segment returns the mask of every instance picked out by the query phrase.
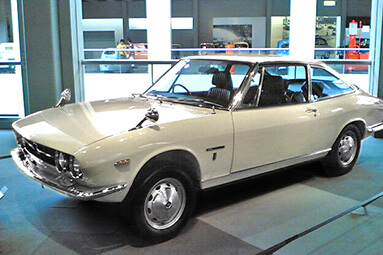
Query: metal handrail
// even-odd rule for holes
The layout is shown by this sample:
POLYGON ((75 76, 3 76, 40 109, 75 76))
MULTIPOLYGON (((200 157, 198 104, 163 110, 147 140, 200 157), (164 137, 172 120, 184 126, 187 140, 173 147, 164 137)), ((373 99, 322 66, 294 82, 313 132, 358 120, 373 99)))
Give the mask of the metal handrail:
MULTIPOLYGON (((180 60, 175 59, 169 60, 156 60, 136 59, 84 59, 86 60, 82 60, 82 64, 86 65, 95 64, 175 64, 175 63, 180 60)), ((318 61, 320 61, 324 62, 328 64, 358 64, 369 65, 371 64, 371 60, 365 59, 318 59, 318 61)))
POLYGON ((327 64, 358 64, 367 65, 371 65, 371 60, 367 59, 321 59, 319 60, 327 64))
POLYGON ((258 253, 255 254, 258 255, 270 255, 287 245, 292 242, 318 229, 344 216, 352 212, 361 207, 365 207, 382 197, 383 197, 383 192, 381 192, 359 204, 324 221, 308 229, 289 238, 269 248, 258 253))
POLYGON ((86 65, 93 64, 174 64, 179 61, 174 59, 170 60, 156 60, 136 59, 113 59, 109 60, 105 59, 84 59, 86 60, 82 60, 82 64, 86 65))
MULTIPOLYGON (((178 48, 176 49, 171 49, 172 52, 195 52, 206 51, 206 52, 210 51, 214 52, 221 51, 223 52, 228 51, 256 51, 260 52, 266 51, 264 52, 271 51, 288 51, 291 49, 289 48, 178 48)), ((114 49, 118 51, 129 52, 148 52, 148 49, 128 49, 108 48, 92 48, 88 49, 84 49, 84 52, 102 52, 109 49, 114 49)), ((314 51, 363 51, 367 52, 371 50, 368 48, 315 48, 314 51)))

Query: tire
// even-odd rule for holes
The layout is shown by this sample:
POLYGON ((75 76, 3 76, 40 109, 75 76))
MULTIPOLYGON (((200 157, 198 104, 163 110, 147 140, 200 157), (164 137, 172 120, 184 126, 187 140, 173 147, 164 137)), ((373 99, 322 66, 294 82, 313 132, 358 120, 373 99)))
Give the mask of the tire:
POLYGON ((323 168, 325 175, 331 177, 340 176, 345 174, 351 171, 356 163, 358 159, 360 151, 361 145, 361 134, 358 128, 354 125, 350 125, 345 127, 335 142, 330 152, 324 160, 323 168))
POLYGON ((193 213, 196 201, 196 190, 190 177, 177 166, 170 164, 156 164, 149 169, 143 169, 143 175, 140 175, 134 185, 132 192, 123 203, 126 210, 129 210, 128 216, 134 233, 145 240, 160 242, 168 240, 177 235, 186 224, 193 213))

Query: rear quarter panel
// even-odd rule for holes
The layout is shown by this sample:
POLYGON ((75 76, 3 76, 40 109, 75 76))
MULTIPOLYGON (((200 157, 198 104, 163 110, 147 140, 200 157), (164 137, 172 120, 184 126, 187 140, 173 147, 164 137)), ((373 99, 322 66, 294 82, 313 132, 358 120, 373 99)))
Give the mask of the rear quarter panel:
POLYGON ((330 98, 325 98, 314 103, 315 106, 318 110, 318 115, 316 121, 318 126, 317 133, 312 135, 318 136, 317 141, 322 149, 331 148, 336 139, 344 128, 351 123, 358 122, 364 125, 364 129, 362 135, 362 139, 367 136, 366 128, 382 121, 383 117, 382 109, 379 105, 381 100, 360 91, 355 91, 355 92, 330 98))

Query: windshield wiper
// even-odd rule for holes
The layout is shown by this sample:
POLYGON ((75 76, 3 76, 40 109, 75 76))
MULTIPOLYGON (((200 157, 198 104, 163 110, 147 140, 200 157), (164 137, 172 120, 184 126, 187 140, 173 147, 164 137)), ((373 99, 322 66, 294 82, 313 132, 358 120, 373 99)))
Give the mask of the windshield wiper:
POLYGON ((146 94, 134 93, 133 96, 136 96, 150 99, 154 99, 162 101, 179 102, 194 102, 212 105, 217 107, 224 108, 224 106, 220 104, 199 98, 181 98, 164 96, 156 94, 146 94))
POLYGON ((153 99, 162 100, 167 98, 161 95, 153 94, 149 94, 135 93, 131 94, 135 97, 140 97, 149 99, 153 99))
POLYGON ((140 93, 132 93, 132 95, 135 99, 137 97, 141 97, 145 98, 144 94, 140 93))
POLYGON ((206 100, 205 100, 201 98, 184 98, 176 100, 179 101, 184 101, 197 102, 205 104, 209 104, 210 105, 219 107, 224 108, 224 106, 220 104, 216 103, 206 100))

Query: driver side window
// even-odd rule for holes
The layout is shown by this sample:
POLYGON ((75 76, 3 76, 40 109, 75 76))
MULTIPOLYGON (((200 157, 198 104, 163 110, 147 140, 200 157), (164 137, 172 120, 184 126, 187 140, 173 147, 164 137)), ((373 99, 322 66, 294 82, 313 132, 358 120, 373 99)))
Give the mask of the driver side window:
POLYGON ((259 72, 255 75, 251 84, 242 102, 242 106, 246 108, 253 107, 264 107, 296 104, 306 102, 308 93, 306 66, 300 65, 270 65, 266 66, 260 67, 259 72))

